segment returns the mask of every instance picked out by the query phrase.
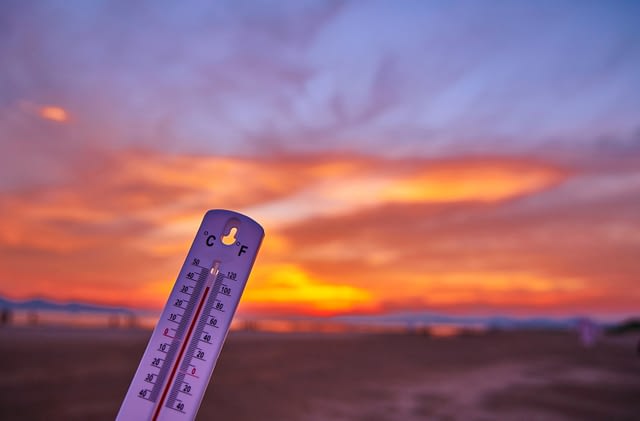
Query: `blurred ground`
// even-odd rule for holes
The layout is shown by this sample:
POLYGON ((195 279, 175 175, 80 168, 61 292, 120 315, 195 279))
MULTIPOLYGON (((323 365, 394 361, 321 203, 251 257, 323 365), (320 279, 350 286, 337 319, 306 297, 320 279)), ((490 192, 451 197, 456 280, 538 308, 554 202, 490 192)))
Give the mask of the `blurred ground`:
MULTIPOLYGON (((443 338, 403 335, 344 335, 276 334, 231 332, 200 410, 198 419, 224 419, 232 421, 275 420, 482 420, 506 419, 529 420, 637 420, 640 413, 640 359, 636 354, 634 336, 606 338, 591 349, 582 349, 574 335, 560 332, 514 332, 443 338)), ((105 330, 80 330, 12 327, 0 329, 0 419, 5 420, 113 420, 151 334, 147 331, 105 330)))

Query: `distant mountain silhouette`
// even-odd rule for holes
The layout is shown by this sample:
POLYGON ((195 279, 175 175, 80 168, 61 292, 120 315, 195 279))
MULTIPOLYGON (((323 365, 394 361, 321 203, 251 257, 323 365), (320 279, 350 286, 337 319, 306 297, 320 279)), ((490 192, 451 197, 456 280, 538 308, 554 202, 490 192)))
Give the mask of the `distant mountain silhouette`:
POLYGON ((492 329, 567 329, 575 327, 581 317, 559 318, 538 317, 522 318, 503 316, 450 316, 436 313, 418 312, 414 313, 399 313, 383 315, 355 316, 346 316, 336 317, 337 320, 349 323, 358 324, 370 324, 416 326, 434 324, 448 324, 465 326, 480 325, 492 329))
POLYGON ((119 307, 115 307, 96 305, 78 302, 66 302, 62 303, 43 299, 34 299, 22 301, 15 301, 0 297, 0 309, 31 311, 49 311, 72 312, 87 312, 96 313, 119 314, 129 314, 134 312, 130 309, 119 307))
MULTIPOLYGON (((368 315, 338 316, 322 320, 326 321, 330 320, 355 325, 377 325, 407 327, 417 327, 438 324, 449 324, 463 326, 483 326, 490 329, 570 329, 576 327, 581 317, 558 318, 540 317, 521 318, 506 316, 451 316, 443 314, 424 312, 399 312, 390 314, 368 315)), ((21 301, 11 300, 0 297, 0 310, 5 309, 12 311, 34 311, 87 312, 105 314, 134 314, 147 313, 143 310, 130 309, 123 307, 112 307, 79 302, 58 302, 41 298, 21 301)), ((620 330, 629 330, 638 328, 638 320, 634 320, 629 324, 617 328, 620 330)), ((606 328, 611 328, 614 324, 609 323, 600 325, 606 328)))

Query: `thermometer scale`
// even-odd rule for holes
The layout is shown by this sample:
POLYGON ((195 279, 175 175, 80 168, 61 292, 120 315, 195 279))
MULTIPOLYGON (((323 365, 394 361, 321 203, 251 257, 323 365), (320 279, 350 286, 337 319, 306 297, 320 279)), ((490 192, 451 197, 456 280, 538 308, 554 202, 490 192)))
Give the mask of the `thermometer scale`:
POLYGON ((211 210, 206 213, 160 318, 155 328, 117 416, 117 421, 140 420, 194 420, 219 355, 265 232, 260 225, 246 216, 228 210, 211 210))

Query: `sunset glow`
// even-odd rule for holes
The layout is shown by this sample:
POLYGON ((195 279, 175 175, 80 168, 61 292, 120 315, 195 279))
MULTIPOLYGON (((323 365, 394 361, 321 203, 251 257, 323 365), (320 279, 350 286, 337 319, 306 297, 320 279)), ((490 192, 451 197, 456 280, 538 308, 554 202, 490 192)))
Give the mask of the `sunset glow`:
POLYGON ((351 311, 361 308, 371 308, 373 295, 365 289, 356 288, 346 284, 328 284, 310 278, 308 274, 298 267, 290 264, 286 265, 263 265, 254 276, 262 280, 259 285, 247 291, 246 299, 248 307, 254 306, 289 310, 293 308, 304 313, 320 314, 351 311))
POLYGON ((640 147, 637 112, 640 108, 640 56, 636 47, 639 31, 632 13, 598 4, 553 14, 542 5, 534 23, 525 11, 504 4, 470 5, 467 11, 427 4, 312 3, 275 12, 258 5, 225 9, 200 5, 194 11, 158 9, 152 20, 143 8, 124 14, 118 8, 89 2, 51 16, 36 4, 17 4, 4 12, 15 24, 1 42, 3 92, 0 107, 0 296, 16 299, 39 297, 155 309, 163 305, 206 209, 221 208, 243 212, 263 225, 267 233, 239 311, 244 314, 302 316, 423 311, 505 314, 633 314, 640 304, 640 147), (490 27, 495 32, 457 31, 456 27, 490 27), (364 28, 384 28, 374 34, 364 28))

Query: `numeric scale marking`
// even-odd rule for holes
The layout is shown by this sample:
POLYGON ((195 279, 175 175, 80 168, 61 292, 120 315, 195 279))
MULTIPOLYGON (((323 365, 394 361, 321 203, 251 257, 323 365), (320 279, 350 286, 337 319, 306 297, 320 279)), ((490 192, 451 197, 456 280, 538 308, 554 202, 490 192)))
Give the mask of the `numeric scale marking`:
POLYGON ((167 302, 120 409, 117 420, 194 420, 214 368, 264 234, 262 227, 250 218, 234 212, 223 210, 212 210, 206 214, 167 302))

